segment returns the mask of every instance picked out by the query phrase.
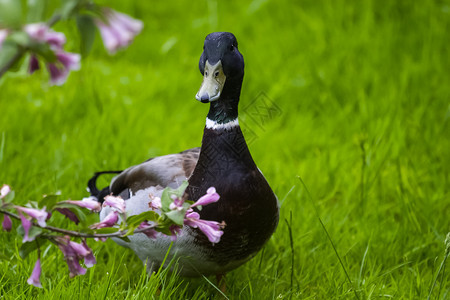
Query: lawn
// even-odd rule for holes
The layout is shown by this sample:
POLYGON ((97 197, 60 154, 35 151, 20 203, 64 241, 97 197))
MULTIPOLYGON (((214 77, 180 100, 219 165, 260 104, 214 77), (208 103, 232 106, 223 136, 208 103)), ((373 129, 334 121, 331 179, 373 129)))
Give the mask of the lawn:
MULTIPOLYGON (((98 38, 90 55, 83 60, 81 70, 70 75, 67 83, 60 87, 49 87, 45 71, 31 76, 12 73, 0 80, 0 184, 9 183, 16 192, 16 202, 22 205, 29 201, 39 201, 43 195, 61 191, 61 200, 87 197, 86 183, 94 171, 125 168, 154 156, 177 152, 200 145, 208 106, 194 99, 202 80, 198 67, 204 37, 212 31, 230 31, 236 35, 246 66, 240 105, 240 121, 254 159, 280 200, 281 212, 277 231, 259 254, 251 261, 227 275, 227 297, 236 299, 426 299, 436 278, 430 299, 450 299, 450 265, 437 274, 445 253, 445 236, 450 230, 450 54, 450 3, 446 1, 289 1, 285 0, 223 1, 169 1, 101 1, 109 6, 143 20, 146 28, 128 49, 109 57, 98 38)), ((124 299, 209 299, 216 295, 215 278, 183 278, 163 270, 149 279, 136 255, 110 241, 91 244, 99 263, 85 275, 70 279, 60 251, 53 247, 43 249, 43 290, 26 284, 37 255, 23 261, 18 253, 22 238, 0 231, 0 298, 11 299, 124 299)), ((71 24, 60 22, 54 28, 74 38, 78 37, 71 24)), ((78 42, 69 39, 67 49, 78 52, 78 42)), ((55 217, 56 226, 64 224, 63 218, 55 217)))

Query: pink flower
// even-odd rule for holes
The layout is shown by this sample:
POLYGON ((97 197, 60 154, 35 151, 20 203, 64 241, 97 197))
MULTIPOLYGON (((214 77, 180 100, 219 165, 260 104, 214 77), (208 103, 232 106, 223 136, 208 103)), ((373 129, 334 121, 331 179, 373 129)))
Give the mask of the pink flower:
POLYGON ((120 213, 124 213, 125 211, 125 202, 121 197, 117 197, 109 195, 109 196, 104 197, 103 207, 104 206, 109 206, 113 208, 113 210, 117 210, 120 213))
POLYGON ((33 24, 29 24, 25 25, 24 30, 32 39, 38 42, 43 43, 47 43, 54 49, 62 49, 63 45, 66 43, 66 39, 63 33, 56 32, 50 28, 49 28, 47 24, 43 23, 35 23, 33 24))
POLYGON ((150 196, 151 198, 151 202, 149 203, 149 207, 153 210, 157 210, 161 209, 161 199, 158 197, 150 196))
POLYGON ((178 198, 176 195, 172 195, 171 197, 173 201, 169 206, 170 209, 173 210, 181 210, 183 209, 183 205, 184 201, 183 200, 178 198))
POLYGON ((106 24, 101 18, 96 18, 94 21, 98 28, 103 41, 105 47, 110 54, 114 54, 118 50, 122 48, 127 47, 133 40, 136 35, 140 33, 143 27, 143 23, 139 20, 132 18, 129 16, 110 9, 103 9, 103 14, 106 19, 106 24))
POLYGON ((101 210, 101 206, 99 202, 92 200, 88 198, 86 198, 80 201, 68 200, 64 201, 64 203, 67 203, 79 206, 90 210, 95 212, 99 212, 101 210))
POLYGON ((0 199, 2 199, 6 197, 11 191, 11 189, 9 185, 4 184, 0 190, 0 199))
POLYGON ((185 225, 195 228, 199 228, 207 237, 210 242, 214 243, 218 243, 223 233, 222 229, 224 228, 225 224, 224 222, 220 223, 215 221, 209 221, 200 219, 200 215, 196 212, 191 212, 186 215, 184 222, 185 225))
POLYGON ((84 263, 88 269, 89 268, 93 266, 93 265, 97 263, 97 262, 94 255, 93 254, 92 250, 88 247, 86 240, 84 239, 82 243, 83 247, 89 252, 84 258, 84 263))
POLYGON ((83 257, 87 256, 90 252, 84 245, 71 241, 69 241, 68 244, 69 247, 71 247, 77 256, 78 257, 83 257))
POLYGON ((4 215, 4 220, 3 218, 2 226, 5 231, 10 232, 12 228, 12 222, 9 216, 8 215, 4 215))
POLYGON ((46 221, 49 215, 47 211, 45 210, 45 206, 44 208, 40 210, 31 208, 22 207, 18 206, 13 206, 15 207, 17 211, 26 213, 28 215, 37 221, 38 225, 42 227, 46 227, 46 221))
POLYGON ((216 202, 218 201, 220 197, 215 188, 214 187, 210 187, 207 191, 207 194, 206 194, 198 199, 195 203, 190 206, 193 207, 201 205, 199 206, 201 206, 216 202))
MULTIPOLYGON (((156 239, 160 233, 155 230, 156 229, 150 228, 142 232, 143 233, 148 237, 152 239, 156 239)), ((143 229, 148 227, 151 226, 148 222, 142 222, 138 227, 138 229, 143 229)))
POLYGON ((22 226, 24 229, 24 234, 23 243, 31 241, 35 240, 34 239, 33 237, 29 237, 29 231, 32 225, 31 221, 24 216, 23 215, 21 211, 18 211, 20 219, 21 219, 22 226))
POLYGON ((101 221, 102 222, 96 223, 90 226, 91 229, 98 229, 107 227, 111 227, 115 225, 117 223, 118 219, 118 212, 113 210, 101 221))
POLYGON ((82 268, 79 262, 80 259, 83 258, 82 253, 87 255, 88 251, 81 245, 77 243, 73 242, 67 237, 58 237, 54 239, 63 254, 69 269, 69 276, 72 278, 78 275, 83 275, 86 273, 86 269, 82 268))
POLYGON ((2 47, 2 45, 4 41, 7 37, 8 35, 8 31, 5 29, 0 29, 0 50, 2 47))
POLYGON ((42 288, 41 281, 40 283, 41 267, 40 258, 38 258, 35 264, 34 268, 30 277, 27 281, 28 284, 33 285, 36 287, 41 288, 42 288))
POLYGON ((57 50, 56 55, 57 61, 54 63, 47 63, 47 68, 50 74, 50 83, 53 85, 62 85, 66 81, 70 71, 76 70, 80 70, 80 62, 81 58, 79 54, 65 52, 61 50, 57 50))

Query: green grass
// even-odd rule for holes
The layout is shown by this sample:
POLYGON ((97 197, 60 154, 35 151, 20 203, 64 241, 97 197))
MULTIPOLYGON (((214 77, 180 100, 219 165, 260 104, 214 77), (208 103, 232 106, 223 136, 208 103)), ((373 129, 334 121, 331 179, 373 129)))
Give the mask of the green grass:
MULTIPOLYGON (((449 53, 450 5, 448 1, 323 1, 255 1, 215 1, 113 1, 112 7, 142 19, 146 28, 128 50, 113 57, 106 55, 98 39, 90 56, 83 60, 81 70, 70 75, 68 82, 63 87, 48 87, 45 73, 29 77, 11 75, 0 82, 0 183, 12 184, 19 204, 38 199, 44 194, 61 191, 62 199, 86 197, 86 182, 94 171, 123 168, 141 162, 151 156, 167 154, 200 145, 207 108, 193 98, 202 80, 197 67, 204 37, 211 31, 232 31, 237 37, 247 66, 241 98, 241 124, 252 141, 249 149, 282 203, 279 227, 262 251, 252 261, 227 275, 229 299, 353 299, 355 289, 360 299, 423 299, 427 297, 444 255, 444 239, 450 228, 449 170, 450 166, 450 57, 449 53), (260 127, 252 117, 256 107, 244 110, 262 91, 281 111, 260 127), (345 272, 315 212, 315 207, 345 267, 345 272), (292 249, 289 228, 292 232, 292 249)), ((26 285, 36 257, 22 261, 18 254, 21 238, 0 232, 0 296, 7 299, 38 298, 144 299, 157 298, 157 288, 161 285, 160 299, 209 299, 218 292, 204 278, 188 279, 162 272, 148 279, 138 258, 131 252, 111 242, 92 244, 99 263, 84 276, 70 279, 61 254, 55 248, 43 249, 43 290, 26 285)), ((440 273, 431 299, 450 299, 450 265, 440 273)), ((55 28, 72 35, 70 27, 61 22, 55 28)), ((69 41, 68 48, 77 52, 76 43, 69 41)))

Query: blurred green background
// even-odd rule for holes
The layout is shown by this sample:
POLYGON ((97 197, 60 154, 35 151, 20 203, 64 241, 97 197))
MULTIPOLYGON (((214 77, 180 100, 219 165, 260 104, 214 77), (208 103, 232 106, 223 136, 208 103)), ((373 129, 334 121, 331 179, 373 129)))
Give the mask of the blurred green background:
MULTIPOLYGON (((227 295, 232 299, 355 299, 355 289, 360 299, 378 298, 415 299, 428 297, 433 281, 438 280, 430 295, 435 299, 448 299, 450 292, 449 270, 438 271, 445 252, 444 238, 450 230, 449 168, 450 164, 450 54, 450 1, 319 1, 256 0, 246 1, 97 1, 144 21, 144 30, 127 50, 110 57, 104 50, 99 35, 89 56, 82 60, 82 69, 70 75, 67 83, 60 87, 49 87, 46 72, 28 76, 12 73, 0 80, 0 183, 12 184, 19 204, 40 199, 41 195, 61 191, 61 199, 79 199, 86 196, 85 185, 93 172, 106 169, 122 169, 156 155, 172 153, 200 145, 207 107, 194 99, 202 79, 197 65, 205 36, 212 31, 230 31, 236 35, 246 66, 241 99, 241 122, 257 165, 262 170, 281 202, 281 215, 278 230, 261 253, 249 263, 229 274, 227 295), (315 213, 315 206, 328 231, 353 284, 348 282, 344 271, 315 213), (272 115, 260 118, 262 102, 274 108, 272 115), (288 236, 292 228, 293 248, 288 236)), ((111 242, 92 245, 100 263, 84 276, 69 280, 65 264, 59 251, 52 248, 43 255, 44 289, 38 290, 25 284, 35 259, 22 260, 18 254, 19 238, 0 232, 0 293, 6 298, 50 297, 115 298, 208 299, 217 292, 205 278, 187 279, 164 273, 158 278, 148 278, 135 255, 111 242)), ((54 27, 68 36, 67 51, 79 52, 78 38, 74 23, 60 22, 54 27)), ((56 224, 64 224, 62 219, 55 218, 56 224)))

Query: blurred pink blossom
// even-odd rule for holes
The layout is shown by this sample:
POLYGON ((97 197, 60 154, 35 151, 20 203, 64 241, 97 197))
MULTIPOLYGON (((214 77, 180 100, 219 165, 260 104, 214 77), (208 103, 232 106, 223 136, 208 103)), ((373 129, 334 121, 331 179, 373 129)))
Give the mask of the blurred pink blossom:
POLYGON ((0 50, 2 47, 2 45, 4 41, 7 37, 8 35, 8 31, 5 29, 0 29, 0 50))
POLYGON ((35 264, 34 268, 30 277, 27 281, 28 284, 33 285, 36 287, 41 288, 42 288, 41 281, 40 283, 41 267, 40 258, 38 258, 35 264))
MULTIPOLYGON (((64 44, 66 43, 66 39, 63 33, 56 32, 48 27, 48 25, 44 23, 36 23, 34 24, 29 24, 25 25, 24 30, 30 37, 30 38, 39 43, 45 43, 49 45, 51 50, 53 51, 56 57, 56 61, 45 63, 50 74, 50 83, 54 85, 61 85, 66 81, 70 71, 76 70, 80 69, 80 54, 65 52, 63 49, 64 44)), ((29 72, 30 74, 39 69, 39 62, 37 56, 33 53, 30 59, 29 72)))
POLYGON ((127 15, 104 7, 103 12, 104 19, 96 18, 94 21, 99 30, 105 47, 109 54, 113 54, 120 49, 128 46, 132 42, 136 35, 140 33, 143 27, 143 22, 127 15))
POLYGON ((9 185, 4 184, 0 190, 0 199, 2 199, 8 195, 11 191, 11 189, 9 185))
POLYGON ((61 50, 56 50, 56 56, 57 60, 53 63, 47 63, 47 68, 50 74, 50 80, 51 84, 56 85, 62 85, 66 81, 70 71, 79 70, 80 68, 80 63, 81 57, 79 54, 73 53, 65 52, 61 50))
POLYGON ((66 39, 63 33, 56 32, 50 28, 49 28, 47 24, 43 23, 35 23, 31 24, 24 25, 24 31, 34 40, 41 43, 46 43, 50 45, 53 50, 58 49, 62 49, 63 45, 66 43, 66 39))

